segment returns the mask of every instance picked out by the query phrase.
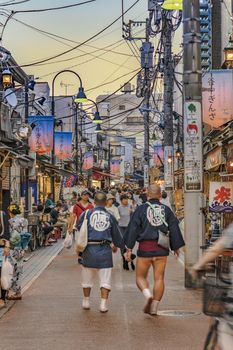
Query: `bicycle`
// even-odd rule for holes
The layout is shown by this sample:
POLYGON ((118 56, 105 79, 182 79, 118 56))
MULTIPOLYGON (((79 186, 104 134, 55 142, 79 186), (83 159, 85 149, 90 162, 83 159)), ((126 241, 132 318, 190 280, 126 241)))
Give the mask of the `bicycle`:
MULTIPOLYGON (((225 312, 225 303, 227 299, 228 292, 232 287, 231 281, 223 274, 229 272, 222 269, 222 265, 224 254, 222 257, 217 259, 214 268, 214 273, 208 275, 206 269, 205 272, 203 290, 203 312, 204 314, 213 318, 204 345, 204 350, 215 350, 218 342, 218 328, 220 321, 223 316, 225 312)), ((233 255, 230 255, 229 263, 231 260, 233 255)))

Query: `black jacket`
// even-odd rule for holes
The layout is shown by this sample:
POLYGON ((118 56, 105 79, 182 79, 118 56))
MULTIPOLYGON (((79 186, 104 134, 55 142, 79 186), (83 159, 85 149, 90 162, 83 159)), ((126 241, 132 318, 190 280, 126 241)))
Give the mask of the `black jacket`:
POLYGON ((125 245, 130 249, 132 249, 137 241, 139 242, 149 240, 154 240, 158 241, 159 235, 159 230, 163 232, 169 231, 170 237, 170 248, 174 251, 180 248, 185 245, 178 223, 178 221, 171 209, 165 205, 162 204, 157 200, 154 199, 149 201, 152 205, 155 204, 158 208, 159 214, 158 216, 154 215, 150 208, 150 206, 146 203, 142 205, 137 208, 133 215, 127 231, 124 237, 125 245), (168 226, 165 225, 161 219, 162 216, 164 220, 168 226))

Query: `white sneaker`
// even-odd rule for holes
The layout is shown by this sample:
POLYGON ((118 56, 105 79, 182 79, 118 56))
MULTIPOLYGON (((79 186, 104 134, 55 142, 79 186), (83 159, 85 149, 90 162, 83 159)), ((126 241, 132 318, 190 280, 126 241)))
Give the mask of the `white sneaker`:
POLYGON ((106 299, 101 299, 100 307, 99 310, 101 313, 105 313, 108 312, 107 301, 106 299))
POLYGON ((156 316, 158 312, 159 301, 155 300, 153 300, 151 307, 150 313, 152 316, 156 316))
POLYGON ((90 302, 89 298, 86 297, 85 299, 85 296, 82 302, 82 308, 85 310, 89 310, 90 308, 90 302))
POLYGON ((153 298, 151 297, 146 299, 146 303, 143 310, 145 312, 143 313, 150 314, 151 314, 151 307, 153 300, 153 298))

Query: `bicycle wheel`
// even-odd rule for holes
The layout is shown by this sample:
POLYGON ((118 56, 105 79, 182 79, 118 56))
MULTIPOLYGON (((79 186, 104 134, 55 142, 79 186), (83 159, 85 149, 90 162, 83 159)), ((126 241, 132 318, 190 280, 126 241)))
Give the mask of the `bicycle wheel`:
POLYGON ((40 247, 42 247, 44 242, 44 236, 42 232, 40 232, 42 231, 38 232, 37 237, 37 245, 40 247))
POLYGON ((214 320, 216 321, 211 325, 205 341, 204 348, 203 350, 214 350, 216 348, 217 342, 217 329, 219 321, 218 320, 214 320))

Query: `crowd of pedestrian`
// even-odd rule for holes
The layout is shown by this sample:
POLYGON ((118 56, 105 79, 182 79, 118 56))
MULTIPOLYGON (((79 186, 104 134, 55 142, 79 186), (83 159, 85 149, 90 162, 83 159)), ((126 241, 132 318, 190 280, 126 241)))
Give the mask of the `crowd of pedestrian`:
MULTIPOLYGON (((61 237, 65 238, 67 232, 74 233, 81 225, 84 217, 84 213, 88 210, 87 220, 91 219, 91 224, 93 228, 88 239, 88 247, 83 253, 78 251, 78 260, 85 268, 90 268, 90 260, 95 259, 96 269, 101 269, 101 276, 104 275, 107 279, 106 286, 110 287, 110 274, 103 273, 102 268, 112 269, 112 262, 110 256, 119 246, 122 258, 122 265, 124 270, 135 269, 135 265, 132 258, 136 258, 134 254, 129 257, 129 251, 130 245, 128 243, 130 228, 134 222, 135 213, 142 210, 144 204, 147 203, 147 194, 145 190, 134 190, 124 186, 120 188, 109 188, 102 191, 92 188, 84 190, 80 193, 74 191, 71 198, 67 201, 59 201, 55 203, 51 193, 48 194, 45 202, 34 207, 34 213, 38 218, 38 224, 44 235, 44 247, 49 246, 57 242, 57 238, 53 233, 59 230, 61 237), (105 244, 98 247, 99 251, 98 258, 91 258, 91 254, 87 254, 89 250, 95 253, 97 241, 105 244), (89 261, 86 266, 86 261, 89 261), (99 263, 96 262, 100 259, 99 263)), ((7 213, 1 211, 0 248, 0 268, 2 265, 2 261, 7 258, 12 263, 14 270, 11 289, 7 291, 1 290, 0 307, 4 305, 6 300, 19 300, 22 298, 21 291, 21 283, 23 271, 23 259, 31 237, 28 220, 23 217, 19 205, 12 203, 9 207, 7 213)), ((137 230, 138 233, 142 228, 141 226, 137 230)), ((89 294, 85 290, 84 295, 89 294)), ((107 309, 105 305, 102 309, 107 309)), ((108 294, 105 290, 104 295, 108 294)))
MULTIPOLYGON (((124 270, 136 270, 136 284, 145 299, 144 312, 153 316, 157 315, 159 304, 163 296, 165 287, 164 278, 168 255, 172 251, 174 255, 179 256, 180 250, 185 244, 179 225, 168 196, 158 185, 152 185, 146 190, 133 189, 125 187, 101 190, 92 188, 83 190, 80 194, 74 191, 69 201, 59 201, 55 204, 52 194, 48 194, 45 204, 39 204, 35 209, 40 221, 45 238, 44 242, 45 246, 50 245, 56 242, 53 234, 54 230, 59 230, 63 238, 69 234, 86 235, 86 242, 82 249, 75 247, 78 255, 78 261, 82 266, 83 310, 89 310, 91 306, 90 297, 95 275, 98 275, 100 288, 100 305, 99 309, 103 314, 108 311, 108 300, 111 289, 111 279, 113 264, 113 253, 120 251, 122 259, 122 266, 124 270), (153 271, 153 287, 151 288, 148 279, 148 274, 151 267, 153 271), (137 254, 136 267, 134 261, 137 254), (132 250, 137 249, 136 255, 132 250)), ((7 213, 0 211, 0 276, 4 259, 8 259, 13 266, 13 276, 11 288, 7 291, 1 288, 0 308, 4 306, 6 299, 19 301, 22 297, 21 293, 22 261, 30 239, 30 234, 28 230, 28 220, 24 218, 18 205, 13 203, 8 209, 7 213)), ((194 266, 194 273, 223 251, 225 247, 232 247, 232 224, 225 238, 215 245, 209 253, 194 266)), ((232 308, 230 303, 219 328, 219 342, 231 344, 232 340, 232 308), (228 337, 224 336, 227 329, 228 337)))
POLYGON ((122 265, 124 270, 136 269, 136 283, 146 299, 144 308, 144 312, 156 316, 159 303, 163 295, 164 289, 164 276, 167 259, 170 249, 179 256, 179 249, 184 246, 184 241, 180 230, 178 221, 170 207, 160 202, 162 196, 161 187, 154 185, 147 190, 133 190, 129 188, 111 188, 104 191, 96 190, 86 190, 82 192, 79 200, 73 207, 68 232, 73 233, 75 228, 79 229, 77 235, 85 228, 87 232, 87 243, 83 252, 77 249, 78 259, 82 265, 83 309, 90 309, 90 295, 95 274, 98 274, 101 292, 100 312, 108 312, 107 302, 111 285, 111 275, 113 264, 112 254, 119 248, 122 256, 122 265), (154 271, 154 283, 153 292, 150 291, 147 275, 151 265, 154 271), (137 260, 137 265, 134 264, 135 255, 132 250, 138 241, 137 260), (168 244, 163 247, 163 240, 168 244))

